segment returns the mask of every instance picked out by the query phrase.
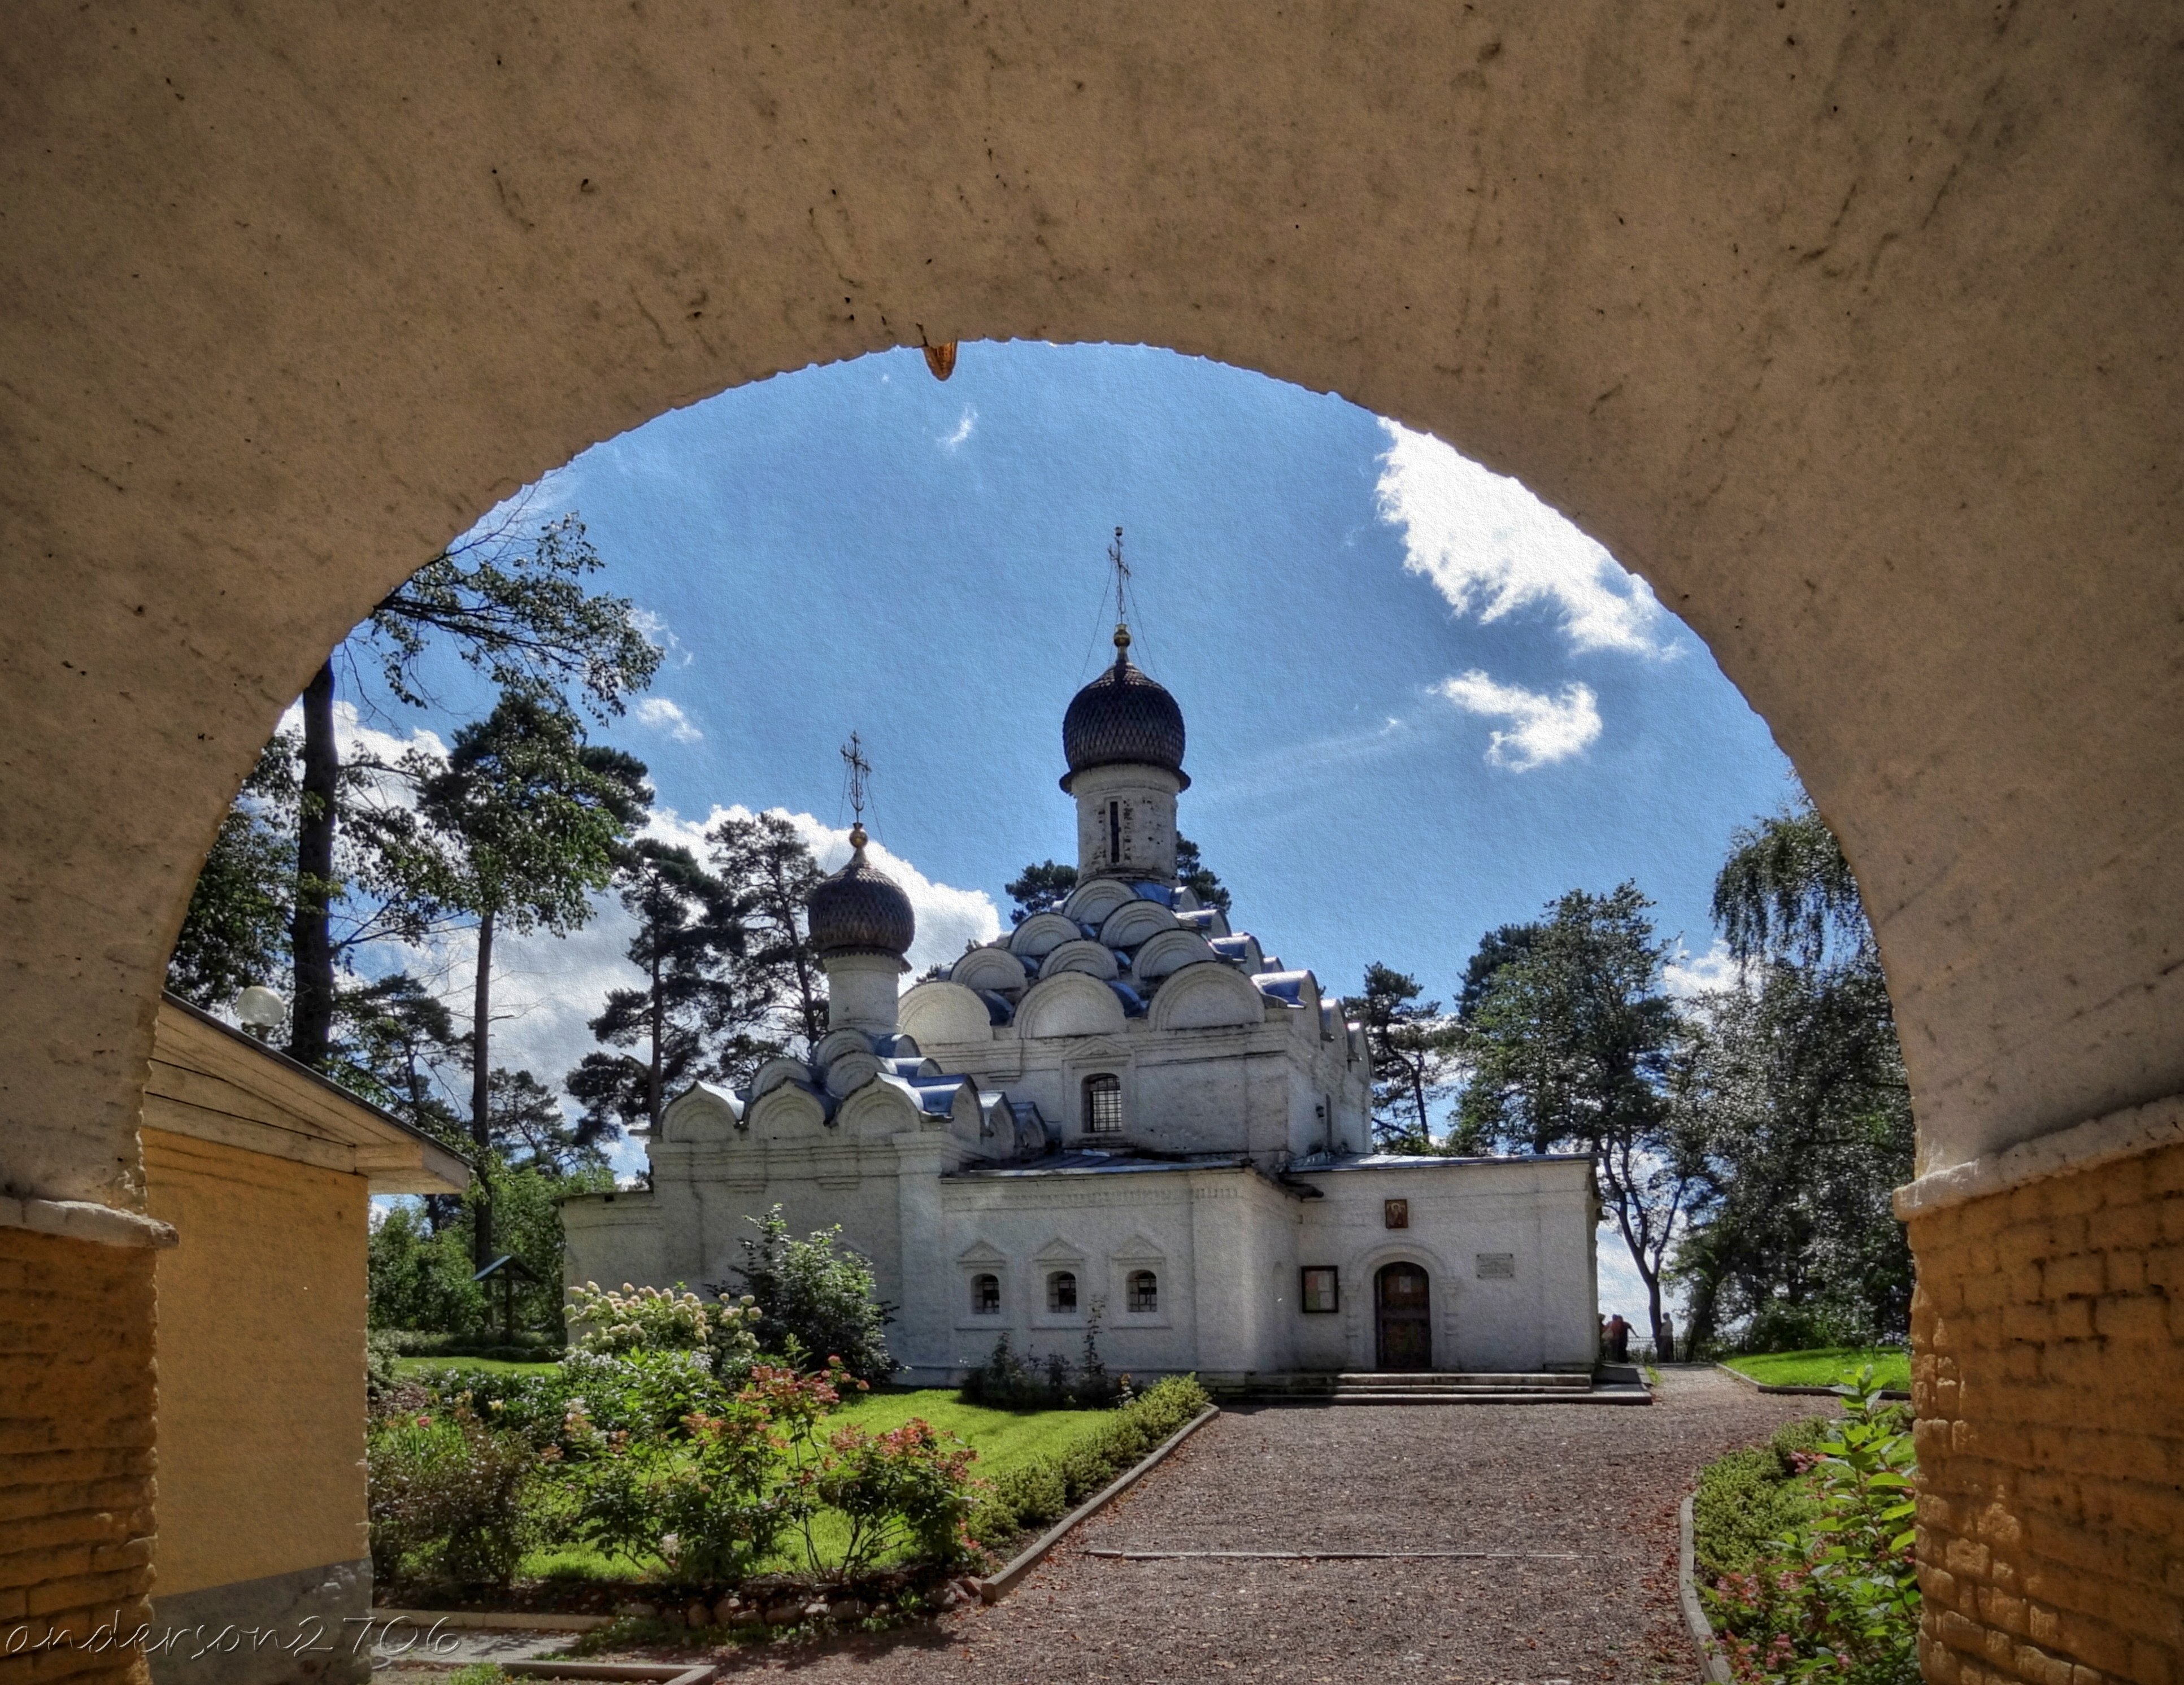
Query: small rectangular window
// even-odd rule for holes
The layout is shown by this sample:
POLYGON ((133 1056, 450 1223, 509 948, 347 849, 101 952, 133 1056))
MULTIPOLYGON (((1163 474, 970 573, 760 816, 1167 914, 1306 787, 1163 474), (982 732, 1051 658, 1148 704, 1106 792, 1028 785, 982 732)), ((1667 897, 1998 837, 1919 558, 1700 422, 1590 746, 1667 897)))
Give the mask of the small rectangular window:
POLYGON ((996 1315, 1001 1311, 999 1276, 990 1273, 980 1273, 973 1276, 972 1285, 972 1310, 975 1315, 996 1315))
POLYGON ((1074 1312, 1078 1307, 1078 1282, 1075 1273, 1065 1271, 1050 1273, 1047 1279, 1047 1300, 1049 1312, 1056 1314, 1074 1312))
POLYGON ((1301 1310, 1306 1313, 1333 1313, 1339 1310, 1338 1269, 1334 1266, 1305 1266, 1301 1272, 1301 1310))
POLYGON ((1103 1074, 1087 1078, 1084 1085, 1084 1128, 1088 1134, 1120 1133, 1123 1126, 1120 1082, 1115 1076, 1103 1074))
POLYGON ((1513 1279, 1516 1274, 1514 1254, 1508 1253, 1479 1253, 1475 1255, 1476 1276, 1480 1279, 1513 1279))

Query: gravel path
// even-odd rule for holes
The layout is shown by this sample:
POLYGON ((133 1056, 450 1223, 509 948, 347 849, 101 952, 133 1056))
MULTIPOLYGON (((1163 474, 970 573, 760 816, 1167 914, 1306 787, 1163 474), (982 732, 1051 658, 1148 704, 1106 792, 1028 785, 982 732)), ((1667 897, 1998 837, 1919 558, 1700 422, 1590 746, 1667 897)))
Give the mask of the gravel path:
POLYGON ((787 1672, 820 1685, 857 1680, 878 1685, 1026 1685, 1026 1682, 1276 1681, 1326 1685, 1355 1679, 1656 1684, 1696 1677, 1675 1602, 1675 1509, 1702 1465, 1825 1402, 1757 1394, 1711 1370, 1669 1371, 1652 1408, 1507 1406, 1240 1409, 1223 1413, 1124 1499, 1080 1529, 1005 1602, 909 1633, 791 1653, 743 1654, 722 1677, 787 1672), (1087 1556, 1088 1549, 1288 1549, 1323 1547, 1477 1549, 1571 1554, 1479 1561, 1123 1561, 1087 1556))

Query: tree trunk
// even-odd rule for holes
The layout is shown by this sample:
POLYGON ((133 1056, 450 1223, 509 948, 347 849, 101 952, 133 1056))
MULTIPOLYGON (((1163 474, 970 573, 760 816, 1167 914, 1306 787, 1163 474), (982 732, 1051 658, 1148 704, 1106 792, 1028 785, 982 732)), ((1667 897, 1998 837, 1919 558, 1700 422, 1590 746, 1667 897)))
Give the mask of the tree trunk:
POLYGON ((662 1073, 663 1004, 658 935, 655 930, 650 965, 650 1054, 648 1077, 648 1117, 654 1138, 657 1138, 663 1109, 662 1073))
POLYGON ((304 743, 298 837, 298 885, 292 926, 292 955, 294 976, 289 1054, 303 1064, 320 1068, 328 1056, 335 1002, 334 958, 330 931, 329 889, 332 880, 337 827, 339 763, 333 720, 334 676, 330 657, 311 680, 303 694, 304 743))
POLYGON ((482 1269, 493 1261, 493 1218, 490 1187, 488 1174, 491 1143, 489 1022, 494 916, 489 910, 482 915, 478 930, 473 1017, 471 1134, 477 1154, 476 1174, 479 1187, 474 1224, 474 1267, 482 1269))

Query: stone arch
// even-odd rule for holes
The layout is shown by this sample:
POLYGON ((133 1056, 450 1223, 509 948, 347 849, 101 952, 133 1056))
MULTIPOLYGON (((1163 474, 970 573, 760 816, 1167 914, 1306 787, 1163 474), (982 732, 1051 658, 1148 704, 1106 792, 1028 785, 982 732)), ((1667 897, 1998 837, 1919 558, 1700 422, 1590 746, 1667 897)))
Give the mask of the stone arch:
POLYGON ((1179 929, 1179 921, 1173 912, 1159 903, 1138 898, 1112 910, 1100 925, 1100 941, 1110 948, 1134 949, 1159 932, 1179 929))
POLYGON ((1262 1022, 1271 1004, 1251 982, 1229 966, 1217 961, 1186 966, 1166 978, 1154 998, 1148 1014, 1153 1028, 1158 1031, 1187 1028, 1249 1026, 1262 1022))
POLYGON ((960 983, 942 979, 918 983, 902 996, 899 1009, 899 1022, 923 1045, 987 1042, 993 1037, 992 1017, 985 1001, 960 983))
POLYGON ((805 1082, 792 1082, 781 1083, 752 1101, 745 1112, 748 1130, 754 1139, 788 1140, 813 1137, 834 1122, 838 1115, 833 1098, 805 1082))
POLYGON ((1108 982, 1120 976, 1121 968, 1115 954, 1100 942, 1082 938, 1059 945, 1046 954, 1041 962, 1040 976, 1045 979, 1065 971, 1074 972, 1108 982))
POLYGON ((1120 1033, 1127 1022, 1123 1007, 1107 983, 1077 972, 1065 972, 1042 980, 1028 993, 1017 1010, 1015 1021, 1019 1034, 1027 1038, 1120 1033))
MULTIPOLYGON (((12 726, 0 952, 25 957, 0 1020, 0 1182, 27 1200, 142 1206, 136 1128, 163 963, 218 819, 281 709, 349 625, 499 495, 666 408, 782 370, 893 345, 1006 336, 1164 344, 1349 397, 1518 475, 1646 576, 1767 720, 1857 863, 1888 968, 1919 1109, 1930 1292, 1971 1270, 1948 1208, 2053 1175, 2181 1150, 2184 770, 2175 658, 2179 429, 2177 203, 2165 8, 2131 0, 2081 27, 2026 16, 1974 31, 1950 8, 1838 8, 1785 35, 1769 14, 1580 0, 1548 9, 1403 0, 1351 15, 1112 8, 1069 20, 806 7, 769 13, 763 49, 705 10, 260 8, 208 36, 179 12, 120 32, 42 0, 10 15, 7 362, 15 409, 0 574, 0 715, 12 726)), ((149 1287, 118 1299, 112 1361, 149 1360, 149 1287)))
POLYGON ((1218 956, 1203 938, 1189 931, 1179 929, 1160 933, 1147 940, 1133 958, 1132 978, 1144 984, 1156 982, 1187 965, 1202 963, 1218 963, 1218 956))
POLYGON ((1003 948, 982 947, 960 958, 950 969, 947 980, 975 991, 985 990, 1012 996, 1021 993, 1031 981, 1019 956, 1003 948))
POLYGON ((736 1138, 743 1129, 747 1109, 732 1092, 711 1084, 699 1082, 669 1101, 662 1109, 660 1132, 661 1139, 676 1142, 727 1141, 736 1138))
POLYGON ((1117 909, 1140 898, 1131 884, 1112 877, 1096 877, 1076 887, 1064 901, 1060 910, 1068 918, 1084 924, 1100 926, 1117 909))
POLYGON ((1065 943, 1084 939, 1084 931, 1075 921, 1056 912, 1044 912, 1027 919, 1011 933, 1007 943, 1011 952, 1028 959, 1039 959, 1065 943))

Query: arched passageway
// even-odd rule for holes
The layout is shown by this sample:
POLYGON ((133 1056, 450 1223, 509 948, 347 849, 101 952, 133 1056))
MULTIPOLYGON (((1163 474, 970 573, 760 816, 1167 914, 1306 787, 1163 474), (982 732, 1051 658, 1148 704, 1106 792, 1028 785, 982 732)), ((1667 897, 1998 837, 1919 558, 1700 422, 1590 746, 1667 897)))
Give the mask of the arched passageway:
MULTIPOLYGON (((113 1308, 114 1337, 75 1373, 125 1428, 149 1413, 149 1303, 125 1215, 139 1198, 135 1126, 161 963, 216 819, 277 714, 327 648, 393 581, 494 498, 593 441, 736 382, 893 343, 998 336, 1160 342, 1341 393, 1519 475, 1648 576, 1770 723, 1858 863, 1888 963, 1921 1118, 1929 1472, 1936 1677, 1958 1652, 2031 1678, 2064 1659, 2125 1678, 2175 1666, 2177 1410, 2140 1407, 2148 1363, 2180 1373, 2171 1276, 2184 984, 2178 484, 2179 57, 2167 8, 2129 3, 2093 17, 1977 7, 1702 8, 1601 4, 1117 9, 1085 16, 949 6, 249 11, 19 8, 7 43, 4 580, 4 1129, 8 1256, 33 1284, 64 1268, 113 1308)), ((35 1392, 52 1453, 92 1443, 56 1381, 35 1392)), ((87 1604, 142 1589, 120 1557, 79 1586, 87 1604)))

